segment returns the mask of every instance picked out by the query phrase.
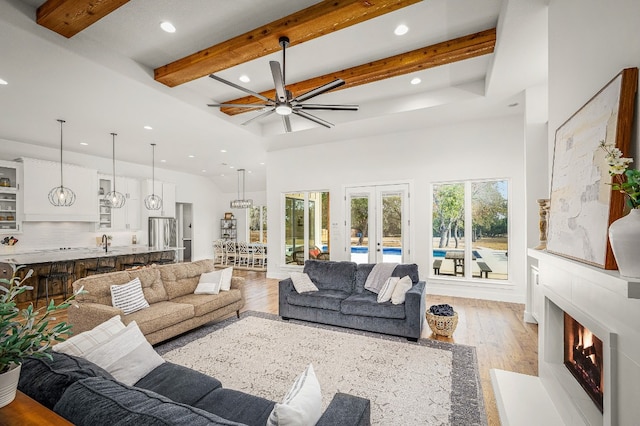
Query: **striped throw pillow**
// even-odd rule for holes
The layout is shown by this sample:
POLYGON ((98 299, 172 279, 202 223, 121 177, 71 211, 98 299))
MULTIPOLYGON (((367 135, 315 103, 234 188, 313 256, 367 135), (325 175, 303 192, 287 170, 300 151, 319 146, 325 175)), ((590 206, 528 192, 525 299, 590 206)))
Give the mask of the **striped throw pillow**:
POLYGON ((144 296, 139 278, 136 278, 128 283, 120 285, 112 285, 111 287, 112 305, 117 308, 121 309, 125 315, 130 314, 139 310, 149 307, 149 305, 144 296))
POLYGON ((310 364, 301 375, 297 377, 292 387, 284 398, 282 404, 276 403, 271 413, 267 422, 267 426, 300 425, 316 425, 322 414, 322 399, 320 385, 316 377, 312 364, 310 364))
POLYGON ((58 352, 80 357, 84 357, 84 355, 95 347, 100 345, 119 332, 125 329, 125 326, 122 322, 119 315, 117 315, 102 323, 90 330, 83 332, 53 346, 51 350, 58 352))

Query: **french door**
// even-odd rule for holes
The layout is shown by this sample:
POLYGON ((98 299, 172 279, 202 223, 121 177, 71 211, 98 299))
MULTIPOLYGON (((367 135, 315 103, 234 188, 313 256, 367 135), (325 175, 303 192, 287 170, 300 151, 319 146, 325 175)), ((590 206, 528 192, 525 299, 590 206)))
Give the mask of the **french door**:
POLYGON ((408 184, 396 184, 356 187, 347 187, 345 191, 346 209, 346 250, 350 251, 350 260, 357 263, 370 263, 391 262, 402 263, 409 259, 409 202, 409 191, 408 184))

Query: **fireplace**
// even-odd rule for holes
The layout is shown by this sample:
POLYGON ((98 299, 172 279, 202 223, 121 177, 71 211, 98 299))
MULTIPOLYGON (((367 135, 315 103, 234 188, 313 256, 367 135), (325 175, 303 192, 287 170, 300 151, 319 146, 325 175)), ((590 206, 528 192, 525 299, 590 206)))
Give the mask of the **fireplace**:
POLYGON ((600 412, 603 412, 604 371, 603 356, 603 344, 601 340, 588 329, 566 312, 564 312, 564 364, 572 374, 596 405, 600 412))

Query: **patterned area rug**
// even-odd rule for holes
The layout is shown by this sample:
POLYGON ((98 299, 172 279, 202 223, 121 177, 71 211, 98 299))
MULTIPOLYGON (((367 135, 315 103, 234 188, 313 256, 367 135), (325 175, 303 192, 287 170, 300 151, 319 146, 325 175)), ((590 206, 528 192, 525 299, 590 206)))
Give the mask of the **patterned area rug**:
POLYGON ((206 326, 155 347, 164 359, 199 371, 219 379, 226 388, 234 389, 280 402, 297 376, 312 362, 322 390, 324 410, 336 392, 343 392, 370 399, 372 425, 487 425, 474 347, 422 339, 414 343, 405 339, 298 321, 284 321, 274 315, 255 312, 244 312, 240 319, 233 318, 206 326))

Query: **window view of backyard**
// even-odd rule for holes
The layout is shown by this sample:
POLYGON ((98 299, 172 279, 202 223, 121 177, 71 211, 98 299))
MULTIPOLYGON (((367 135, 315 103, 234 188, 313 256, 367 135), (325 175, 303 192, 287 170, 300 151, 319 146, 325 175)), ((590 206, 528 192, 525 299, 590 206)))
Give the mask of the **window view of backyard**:
POLYGON ((306 259, 329 260, 330 247, 329 242, 329 192, 302 192, 285 194, 285 263, 303 265, 306 259))
POLYGON ((249 209, 249 243, 260 243, 267 244, 267 206, 254 206, 249 209))
POLYGON ((433 186, 433 216, 432 220, 433 256, 433 274, 443 276, 466 276, 469 272, 473 278, 508 280, 508 181, 498 180, 437 184, 433 186), (469 210, 471 218, 470 224, 466 214, 469 210), (465 267, 471 265, 470 271, 465 267), (466 250, 469 244, 471 250, 466 250))

